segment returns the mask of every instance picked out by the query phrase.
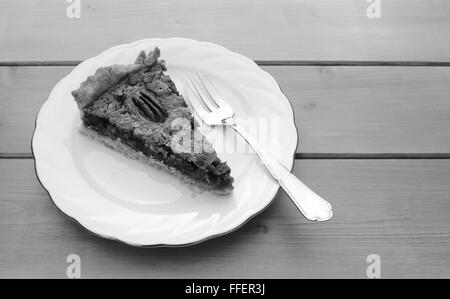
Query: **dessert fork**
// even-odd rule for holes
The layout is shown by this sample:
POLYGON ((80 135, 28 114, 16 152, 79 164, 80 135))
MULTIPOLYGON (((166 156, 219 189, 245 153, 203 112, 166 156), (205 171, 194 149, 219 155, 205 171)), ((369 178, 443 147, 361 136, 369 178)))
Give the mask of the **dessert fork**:
POLYGON ((286 192, 299 210, 308 220, 317 221, 325 221, 331 218, 333 214, 331 205, 304 184, 267 151, 262 148, 254 137, 249 134, 244 128, 237 123, 233 117, 234 112, 207 77, 198 71, 195 71, 182 78, 182 86, 184 98, 185 98, 204 123, 210 126, 219 125, 230 127, 236 131, 253 149, 263 162, 272 176, 286 192))

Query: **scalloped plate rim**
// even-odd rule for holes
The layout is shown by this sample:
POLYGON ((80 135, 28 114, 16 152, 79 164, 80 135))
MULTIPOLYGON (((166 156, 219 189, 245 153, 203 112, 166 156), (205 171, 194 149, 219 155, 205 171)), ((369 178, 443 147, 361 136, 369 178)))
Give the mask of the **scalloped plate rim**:
POLYGON ((67 80, 69 79, 72 73, 85 66, 99 57, 121 48, 124 48, 141 43, 150 42, 154 43, 163 40, 177 40, 185 42, 207 45, 226 51, 238 58, 254 65, 257 71, 276 84, 278 90, 283 96, 289 106, 292 113, 292 125, 296 132, 295 139, 295 146, 290 150, 286 150, 291 153, 292 160, 290 168, 293 168, 295 159, 294 158, 298 145, 299 140, 298 135, 298 131, 295 120, 295 116, 292 105, 288 98, 284 94, 275 79, 268 73, 262 69, 252 60, 243 55, 232 51, 224 47, 214 43, 194 40, 186 38, 153 38, 143 39, 130 43, 126 43, 114 46, 101 52, 97 55, 86 59, 74 68, 52 88, 47 99, 40 108, 36 117, 34 131, 32 136, 31 145, 32 154, 35 161, 34 166, 37 177, 39 182, 48 194, 55 207, 63 214, 73 221, 77 223, 87 231, 102 238, 115 241, 132 246, 145 248, 154 247, 181 247, 193 245, 218 237, 228 234, 242 227, 250 220, 268 208, 275 198, 281 188, 277 186, 269 197, 271 198, 266 205, 253 209, 249 209, 246 215, 242 221, 236 221, 232 228, 227 228, 220 232, 196 239, 191 242, 177 243, 173 243, 143 244, 130 242, 117 237, 98 232, 86 225, 75 216, 61 207, 55 199, 57 190, 51 190, 51 184, 46 184, 42 179, 39 173, 38 159, 36 159, 35 143, 41 112, 45 107, 55 90, 67 80))

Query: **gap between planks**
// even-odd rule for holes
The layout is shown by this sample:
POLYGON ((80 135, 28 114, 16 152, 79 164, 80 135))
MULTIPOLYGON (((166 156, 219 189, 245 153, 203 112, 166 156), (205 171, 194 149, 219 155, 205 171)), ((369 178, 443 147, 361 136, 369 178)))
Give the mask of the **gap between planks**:
MULTIPOLYGON (((416 159, 450 159, 450 153, 296 153, 294 156, 296 160, 365 160, 398 160, 407 159, 411 160, 416 159)), ((33 155, 30 153, 0 153, 0 159, 34 159, 33 155)))
MULTIPOLYGON (((287 60, 254 60, 255 63, 261 66, 397 66, 408 67, 406 66, 415 67, 450 67, 450 62, 417 61, 329 61, 325 60, 321 61, 309 61, 287 60)), ((82 62, 77 60, 75 61, 6 61, 4 62, 0 61, 0 67, 18 67, 41 66, 76 66, 82 62)))

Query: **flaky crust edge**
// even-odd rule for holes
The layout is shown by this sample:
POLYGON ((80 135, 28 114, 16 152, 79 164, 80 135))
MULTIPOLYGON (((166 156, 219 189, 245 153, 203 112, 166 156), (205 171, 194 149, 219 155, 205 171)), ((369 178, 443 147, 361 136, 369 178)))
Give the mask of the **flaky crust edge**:
POLYGON ((87 77, 87 79, 81 83, 80 87, 71 93, 75 100, 82 114, 83 113, 83 109, 89 106, 103 94, 131 73, 141 70, 142 68, 152 66, 158 59, 160 55, 160 51, 158 47, 155 47, 153 51, 151 51, 147 54, 142 50, 133 64, 123 65, 116 64, 111 66, 102 67, 98 68, 94 74, 87 77))
POLYGON ((125 156, 130 159, 139 160, 149 165, 172 175, 176 177, 180 182, 193 187, 193 191, 200 193, 203 191, 209 191, 214 194, 219 195, 226 195, 231 193, 233 189, 232 186, 222 189, 216 189, 205 183, 194 180, 183 174, 177 169, 168 166, 159 161, 134 150, 120 141, 99 134, 93 130, 88 128, 83 125, 80 129, 80 133, 101 143, 125 156))

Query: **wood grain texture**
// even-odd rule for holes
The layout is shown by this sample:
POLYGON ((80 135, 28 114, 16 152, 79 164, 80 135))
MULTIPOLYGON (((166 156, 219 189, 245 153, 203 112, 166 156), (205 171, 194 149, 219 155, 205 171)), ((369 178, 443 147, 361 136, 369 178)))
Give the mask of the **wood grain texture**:
POLYGON ((32 160, 0 160, 0 241, 0 277, 65 277, 66 257, 71 253, 80 254, 82 261, 82 278, 112 277, 187 278, 240 278, 244 277, 261 278, 366 278, 366 257, 370 254, 379 254, 382 260, 382 278, 416 278, 423 277, 446 278, 450 277, 450 187, 447 180, 450 175, 450 161, 404 160, 393 161, 305 160, 296 162, 294 172, 306 183, 334 204, 335 216, 330 223, 309 223, 304 219, 281 191, 277 199, 266 211, 232 234, 189 247, 173 248, 138 249, 93 236, 58 212, 36 179, 32 160))
MULTIPOLYGON (((450 153, 450 83, 450 68, 444 67, 327 67, 305 66, 266 66, 262 68, 272 74, 292 103, 300 136, 299 153, 450 153)), ((31 137, 37 112, 56 82, 70 72, 73 67, 0 67, 0 153, 12 153, 29 154, 31 137)))
POLYGON ((131 1, 107 0, 82 0, 81 19, 69 19, 66 14, 67 2, 58 0, 46 0, 38 1, 0 1, 0 61, 29 60, 83 60, 115 45, 151 37, 186 37, 218 43, 257 60, 401 60, 450 61, 450 21, 448 17, 450 2, 446 0, 396 0, 382 1, 382 14, 380 19, 368 19, 366 11, 369 5, 365 0, 272 0, 250 1, 228 0, 213 1, 203 0, 194 3, 181 0, 131 1))

